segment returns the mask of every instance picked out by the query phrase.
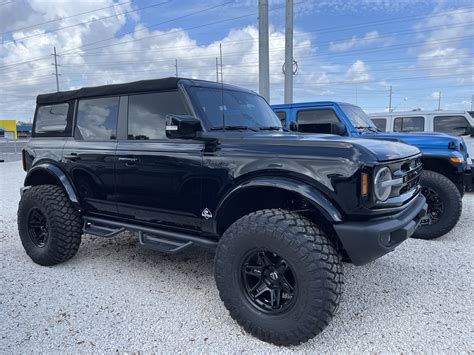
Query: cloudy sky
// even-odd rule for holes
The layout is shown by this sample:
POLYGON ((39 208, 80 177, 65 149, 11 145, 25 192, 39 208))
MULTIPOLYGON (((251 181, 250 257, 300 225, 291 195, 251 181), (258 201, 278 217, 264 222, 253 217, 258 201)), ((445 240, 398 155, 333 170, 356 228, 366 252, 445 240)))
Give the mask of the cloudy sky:
MULTIPOLYGON (((216 80, 216 59, 219 55, 219 44, 223 44, 223 81, 258 90, 258 47, 257 0, 131 0, 77 0, 73 1, 33 0, 0 0, 0 119, 32 120, 36 94, 56 91, 52 53, 54 45, 59 55, 60 90, 176 75, 176 59, 179 76, 216 80)), ((470 109, 474 86, 474 2, 467 0, 433 1, 423 0, 353 0, 295 0, 295 22, 294 55, 299 67, 294 82, 294 101, 336 100, 356 103, 370 113, 387 110, 389 87, 393 87, 392 105, 397 110, 417 108, 436 109, 441 91, 441 109, 470 109)), ((271 103, 283 102, 284 0, 270 0, 270 23, 271 103)))

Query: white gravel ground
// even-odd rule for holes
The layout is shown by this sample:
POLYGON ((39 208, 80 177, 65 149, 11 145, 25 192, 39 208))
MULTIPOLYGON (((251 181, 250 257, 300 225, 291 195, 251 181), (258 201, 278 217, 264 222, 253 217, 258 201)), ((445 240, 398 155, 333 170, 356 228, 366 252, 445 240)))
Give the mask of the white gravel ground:
MULTIPOLYGON (((16 214, 20 188, 24 175, 19 162, 0 163, 0 353, 120 351, 173 352, 177 351, 210 352, 270 352, 287 350, 260 341, 246 334, 230 317, 219 299, 213 277, 213 254, 199 249, 174 256, 164 255, 141 248, 133 234, 124 234, 108 240, 85 235, 78 255, 67 263, 53 267, 42 267, 33 263, 24 252, 17 233, 16 214)), ((322 353, 337 352, 470 352, 474 351, 473 332, 473 265, 474 193, 464 196, 464 209, 459 225, 448 235, 436 241, 408 240, 394 252, 368 265, 360 267, 345 264, 345 291, 339 311, 328 328, 318 337, 291 350, 322 353)))

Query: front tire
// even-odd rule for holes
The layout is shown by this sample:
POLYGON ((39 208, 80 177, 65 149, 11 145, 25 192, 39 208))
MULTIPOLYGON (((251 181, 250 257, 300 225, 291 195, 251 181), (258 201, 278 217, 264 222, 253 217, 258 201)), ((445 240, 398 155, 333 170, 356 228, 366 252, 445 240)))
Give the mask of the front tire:
POLYGON ((445 176, 433 171, 425 170, 422 174, 420 181, 422 192, 426 199, 428 204, 428 210, 427 214, 422 220, 420 225, 417 229, 412 237, 420 239, 433 239, 441 237, 453 229, 459 220, 462 210, 462 198, 459 190, 453 182, 445 176))
POLYGON ((298 214, 280 210, 261 210, 242 217, 228 228, 222 237, 217 248, 215 263, 215 277, 220 296, 231 316, 248 332, 261 340, 279 345, 295 345, 304 342, 320 333, 328 324, 337 309, 342 291, 342 266, 339 254, 326 236, 316 225, 306 218, 298 214))
POLYGON ((26 252, 35 263, 45 266, 50 266, 64 262, 72 258, 77 252, 81 243, 82 229, 81 217, 79 213, 72 205, 62 188, 54 185, 42 185, 38 186, 34 186, 24 192, 19 204, 18 215, 17 213, 18 227, 21 241, 26 252))

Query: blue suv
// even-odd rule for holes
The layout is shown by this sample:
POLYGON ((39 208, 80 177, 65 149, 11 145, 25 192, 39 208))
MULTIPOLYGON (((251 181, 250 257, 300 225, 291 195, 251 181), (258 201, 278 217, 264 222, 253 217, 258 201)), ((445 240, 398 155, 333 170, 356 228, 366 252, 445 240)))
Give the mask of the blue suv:
POLYGON ((333 134, 352 137, 400 141, 418 147, 422 153, 423 174, 421 180, 422 192, 428 201, 428 212, 413 237, 424 239, 432 239, 440 237, 450 231, 457 223, 460 217, 462 209, 462 198, 464 191, 472 189, 473 175, 468 163, 466 146, 462 138, 451 136, 441 133, 385 133, 378 130, 370 118, 360 107, 348 103, 325 101, 323 102, 313 102, 275 105, 271 106, 284 127, 302 132, 326 134, 333 134))

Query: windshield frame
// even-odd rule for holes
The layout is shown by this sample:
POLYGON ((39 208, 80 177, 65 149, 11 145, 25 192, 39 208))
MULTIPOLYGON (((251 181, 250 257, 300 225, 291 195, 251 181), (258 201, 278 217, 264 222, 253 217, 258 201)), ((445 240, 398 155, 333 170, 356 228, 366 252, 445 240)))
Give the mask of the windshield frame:
POLYGON ((371 119, 364 110, 360 107, 355 105, 349 104, 339 104, 340 107, 344 114, 347 118, 352 126, 358 131, 360 132, 364 130, 363 128, 373 128, 378 131, 377 127, 371 119), (363 114, 362 116, 354 117, 353 113, 348 110, 356 110, 363 114), (362 119, 359 118, 362 117, 362 119))
MULTIPOLYGON (((209 90, 216 91, 221 90, 220 85, 221 84, 211 83, 216 85, 204 85, 198 84, 184 85, 184 90, 195 115, 203 124, 203 129, 207 132, 211 132, 226 131, 223 125, 218 126, 212 124, 205 113, 202 110, 198 99, 193 92, 194 88, 208 89, 209 90)), ((280 121, 264 97, 252 91, 243 89, 241 90, 237 87, 229 87, 228 85, 224 85, 223 90, 226 92, 235 92, 258 97, 258 100, 262 100, 262 103, 268 107, 268 112, 272 115, 274 122, 270 125, 273 127, 277 126, 280 127, 280 131, 285 131, 280 121)), ((265 128, 266 126, 252 125, 254 126, 248 126, 250 131, 262 132, 261 128, 265 128)), ((239 130, 233 128, 233 132, 246 131, 245 129, 239 130)), ((235 126, 234 124, 229 126, 235 126)), ((225 122, 225 115, 224 120, 225 122)))

